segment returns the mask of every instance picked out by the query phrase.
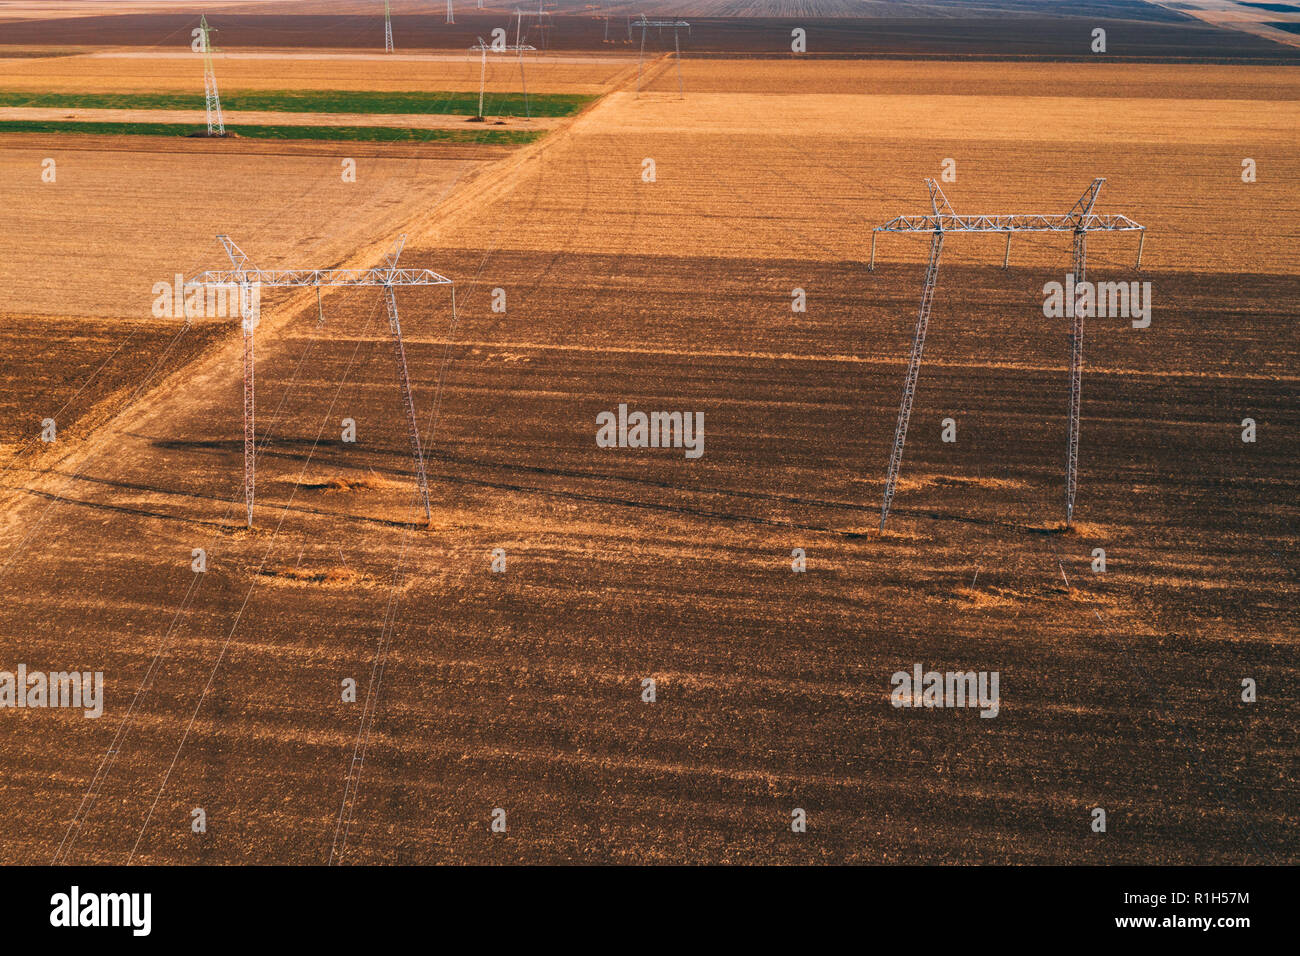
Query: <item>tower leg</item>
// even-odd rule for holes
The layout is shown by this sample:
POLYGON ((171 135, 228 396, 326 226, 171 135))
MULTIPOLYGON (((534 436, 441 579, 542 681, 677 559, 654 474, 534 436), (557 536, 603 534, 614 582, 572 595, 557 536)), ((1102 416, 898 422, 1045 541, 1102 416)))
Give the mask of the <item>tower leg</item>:
POLYGON ((525 103, 526 122, 531 122, 531 115, 524 68, 524 62, 522 56, 522 50, 518 51, 521 80, 521 87, 525 103))
POLYGON ((904 444, 914 397, 933 298, 937 280, 944 235, 942 231, 935 231, 932 238, 928 263, 904 388, 899 411, 894 441, 889 464, 881 512, 881 531, 884 529, 894 495, 897 477, 902 460, 904 444))
POLYGON ((1009 256, 1012 232, 1008 229, 1004 254, 1004 262, 1003 267, 1004 271, 1008 269, 1009 265, 1009 256))
MULTIPOLYGON (((1078 446, 1080 424, 1081 382, 1083 359, 1083 317, 1075 304, 1070 341, 1070 403, 1067 430, 1066 494, 1066 526, 1071 527, 1077 486, 1078 446)), ((1075 284, 1085 282, 1086 260, 1086 232, 1081 230, 1074 233, 1073 254, 1073 270, 1075 284)))
POLYGON ((638 66, 638 70, 636 92, 637 97, 639 97, 639 92, 641 87, 642 69, 644 58, 644 53, 646 34, 646 29, 643 25, 642 30, 642 36, 638 66))
POLYGON ((221 109, 215 75, 209 67, 205 75, 205 101, 208 135, 225 136, 223 113, 221 109))
POLYGON ((678 36, 678 30, 674 26, 674 35, 676 62, 679 85, 679 97, 684 99, 684 91, 681 68, 680 53, 680 48, 678 36))
POLYGON ((424 461, 418 431, 415 410, 410 388, 406 362, 395 296, 391 285, 385 285, 385 297, 394 347, 398 379, 404 405, 412 451, 417 477, 417 482, 427 521, 431 521, 431 510, 424 461))
POLYGON ((255 401, 254 317, 251 308, 248 285, 244 283, 241 287, 243 340, 244 344, 244 475, 247 527, 252 529, 255 491, 255 423, 254 419, 255 401))
POLYGON ((480 92, 477 115, 481 121, 484 117, 483 108, 484 104, 486 61, 486 53, 487 49, 485 45, 481 51, 480 92))

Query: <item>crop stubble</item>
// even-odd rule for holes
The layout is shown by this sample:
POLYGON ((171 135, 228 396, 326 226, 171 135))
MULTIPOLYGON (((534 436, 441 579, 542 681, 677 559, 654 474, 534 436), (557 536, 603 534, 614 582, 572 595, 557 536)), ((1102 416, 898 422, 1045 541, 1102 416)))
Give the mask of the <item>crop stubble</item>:
MULTIPOLYGON (((261 459, 261 531, 238 532, 238 369, 209 364, 189 387, 161 395, 114 434, 115 452, 53 477, 14 515, 4 562, 39 516, 44 542, 4 573, 0 628, 22 644, 30 666, 94 662, 108 673, 110 702, 127 698, 166 634, 164 662, 72 859, 121 860, 130 849, 221 646, 234 633, 136 860, 321 862, 328 855, 359 714, 337 700, 340 677, 369 675, 387 600, 400 600, 347 855, 348 862, 562 860, 1221 862, 1294 858, 1294 650, 1295 388, 1292 319, 1281 307, 1297 276, 1280 243, 1294 201, 1268 180, 1239 184, 1240 143, 1212 128, 1199 140, 1180 122, 1162 143, 1137 103, 1094 114, 1117 139, 1068 138, 1026 103, 1024 142, 995 135, 1015 121, 973 101, 965 124, 912 142, 856 119, 855 100, 798 117, 797 102, 611 97, 555 140, 521 153, 505 179, 486 175, 414 231, 405 259, 458 277, 462 321, 452 330, 440 290, 401 293, 421 420, 441 395, 436 427, 426 428, 436 509, 432 531, 411 531, 410 467, 377 303, 364 295, 332 297, 326 330, 304 313, 263 344, 261 401, 272 440, 261 459), (1004 276, 996 253, 954 240, 940 288, 895 523, 882 539, 872 530, 920 274, 896 238, 874 277, 863 270, 867 226, 925 203, 920 180, 957 152, 957 209, 1065 208, 1092 175, 1111 176, 1102 204, 1146 223, 1157 314, 1149 331, 1101 321, 1090 326, 1079 535, 1058 535, 1066 337, 1040 313, 1042 283, 1065 272, 1064 244, 1024 242, 1004 276), (706 411, 706 456, 598 450, 593 416, 618 404, 706 411), (919 660, 927 667, 1002 670, 1002 714, 893 710, 887 677, 919 660), (259 566, 355 579, 355 588, 267 585, 259 566), (172 632, 168 625, 190 582, 189 549, 207 541, 213 563, 172 632), (1236 438, 1242 408, 1254 412, 1268 438, 1251 448, 1236 438), (1216 208, 1254 216, 1260 225, 1221 231, 1206 220, 1216 208), (1269 689, 1253 711, 1234 703, 1241 675, 1269 689), (494 838, 486 822, 492 806, 509 809, 510 835, 494 838), (1105 578, 1088 573, 1091 547, 1102 544, 1112 564, 1105 578), (1094 805, 1112 814, 1104 839, 1086 829, 1094 805), (938 442, 939 417, 959 419, 958 445, 938 442), (345 414, 360 423, 357 446, 336 440, 345 414), (208 808, 209 833, 189 833, 190 807, 208 808), (810 810, 808 834, 788 832, 794 806, 810 810), (789 572, 790 548, 808 549, 809 573, 789 572), (789 312, 792 287, 808 289, 809 313, 789 312), (329 477, 387 477, 340 492, 329 477), (659 703, 640 703, 640 680, 658 679, 659 703), (508 573, 489 572, 491 548, 507 549, 508 573), (490 311, 492 288, 508 290, 509 312, 490 311), (643 157, 657 158, 658 182, 640 182, 643 157)), ((57 846, 115 726, 26 713, 3 729, 5 858, 57 846)), ((1293 163, 1254 107, 1240 115, 1262 171, 1293 163)), ((1096 240, 1091 260, 1099 277, 1128 277, 1132 250, 1096 240)))

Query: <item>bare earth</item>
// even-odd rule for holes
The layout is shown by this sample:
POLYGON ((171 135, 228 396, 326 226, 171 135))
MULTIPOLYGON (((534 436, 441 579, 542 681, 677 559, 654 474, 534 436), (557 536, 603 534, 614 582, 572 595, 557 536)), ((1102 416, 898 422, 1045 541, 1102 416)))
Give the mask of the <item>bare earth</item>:
POLYGON ((27 272, 0 276, 34 314, 135 315, 139 285, 111 271, 115 256, 136 276, 194 268, 219 220, 260 264, 377 260, 389 235, 411 233, 401 261, 456 277, 457 322, 446 289, 398 291, 433 495, 434 521, 422 528, 382 306, 360 290, 309 301, 272 299, 258 338, 258 528, 242 530, 239 349, 232 330, 204 332, 211 347, 142 400, 49 460, 12 459, 0 546, 0 661, 106 672, 108 711, 98 722, 67 712, 12 711, 0 723, 0 861, 141 862, 1295 862, 1300 856, 1295 802, 1297 429, 1294 139, 1300 71, 1241 68, 1221 87, 1190 66, 1153 67, 1141 90, 1124 73, 1041 66, 1044 82, 1018 96, 987 72, 952 90, 949 64, 892 63, 893 89, 863 90, 860 63, 818 64, 833 92, 778 93, 780 63, 690 63, 683 101, 664 61, 648 94, 614 93, 543 140, 461 175, 444 161, 390 166, 368 193, 323 193, 338 164, 313 157, 88 155, 48 187, 38 183, 40 148, 5 154, 25 219, 3 224, 5 263, 25 254, 27 272), (1108 176, 1097 211, 1122 212, 1149 226, 1143 274, 1134 275, 1132 236, 1091 240, 1089 278, 1151 281, 1156 300, 1150 329, 1112 318, 1089 325, 1077 532, 1061 534, 1067 327, 1042 315, 1042 283, 1065 278, 1069 241, 1018 241, 1004 274, 1000 242, 949 240, 894 518, 877 534, 879 500, 921 277, 920 241, 896 236, 865 271, 870 226, 903 212, 927 212, 923 183, 948 157, 958 163, 948 194, 958 211, 1065 211, 1093 176, 1108 176), (705 412, 707 451, 598 449, 595 416, 618 406, 705 412), (924 668, 1001 671, 1001 713, 891 707, 890 674, 924 668), (1089 831, 1095 806, 1108 808, 1108 833, 1089 831), (1258 161, 1258 183, 1241 183, 1242 157, 1258 161), (507 835, 488 829, 495 807, 510 815, 507 835), (808 810, 808 833, 790 832, 793 808, 808 810), (202 806, 209 832, 191 833, 190 810, 202 806), (1258 421, 1259 441, 1240 441, 1242 418, 1258 421), (958 442, 940 442, 942 418, 957 421, 958 442), (1258 702, 1240 701, 1244 677, 1259 682, 1258 702), (808 572, 791 573, 792 548, 807 551, 808 572), (1108 572, 1091 573, 1093 548, 1106 549, 1108 572), (807 313, 790 311, 793 288, 807 291, 807 313), (206 549, 208 571, 191 571, 192 548, 206 549), (346 677, 357 680, 358 702, 339 700, 346 677), (116 192, 115 223, 93 221, 116 192), (341 441, 343 418, 356 421, 357 443, 341 441))
MULTIPOLYGON (((481 66, 479 55, 468 52, 387 57, 379 50, 324 54, 289 51, 228 51, 214 56, 214 64, 223 90, 343 90, 392 91, 478 90, 481 66)), ((0 88, 46 92, 187 92, 202 91, 203 59, 182 45, 170 50, 108 52, 87 50, 76 55, 25 59, 0 59, 0 88)), ((601 94, 636 70, 636 59, 626 56, 529 56, 525 61, 525 81, 531 93, 601 94)), ((488 91, 520 91, 519 69, 516 57, 497 55, 488 61, 487 86, 488 91)))
MULTIPOLYGON (((463 115, 428 113, 411 114, 301 113, 269 111, 230 111, 223 111, 224 121, 231 126, 242 124, 296 126, 349 126, 471 130, 476 128, 468 125, 469 118, 463 115)), ((43 108, 8 107, 0 109, 0 120, 21 120, 193 124, 196 129, 203 129, 207 116, 204 110, 43 108)), ((558 124, 555 118, 496 117, 488 115, 490 126, 479 128, 530 130, 547 130, 558 124)), ((349 151, 349 146, 336 146, 340 153, 349 151)))

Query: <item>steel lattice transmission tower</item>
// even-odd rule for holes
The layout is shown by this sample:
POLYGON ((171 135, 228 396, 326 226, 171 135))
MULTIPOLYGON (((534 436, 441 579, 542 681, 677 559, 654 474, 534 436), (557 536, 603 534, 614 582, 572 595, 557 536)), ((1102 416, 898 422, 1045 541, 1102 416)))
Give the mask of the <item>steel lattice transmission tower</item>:
MULTIPOLYGON (((537 31, 538 39, 544 49, 546 45, 546 28, 551 19, 551 12, 544 9, 542 2, 539 0, 538 8, 536 12, 537 22, 537 31)), ((513 11, 517 17, 516 36, 516 44, 522 44, 522 18, 526 11, 517 6, 513 11)))
POLYGON ((479 36, 477 44, 468 49, 481 52, 481 62, 480 91, 477 116, 481 121, 484 117, 484 102, 487 52, 517 52, 519 56, 519 62, 525 109, 527 119, 531 120, 525 79, 522 52, 536 50, 535 46, 524 44, 506 44, 494 45, 487 43, 479 36))
MULTIPOLYGON (((1136 264, 1139 270, 1146 228, 1123 215, 1099 215, 1091 212, 1105 178, 1096 178, 1066 215, 1031 214, 956 216, 938 184, 932 179, 926 179, 933 215, 897 217, 873 229, 869 270, 874 271, 876 235, 881 232, 915 232, 931 234, 930 251, 885 485, 881 515, 882 531, 889 514, 901 462, 936 285, 945 235, 952 232, 1005 233, 1007 237, 1003 268, 1008 268, 1011 236, 1015 232, 1050 232, 1073 234, 1073 272, 1075 284, 1085 282, 1087 233, 1137 231, 1140 235, 1136 264)), ((1067 433, 1066 478, 1066 527, 1072 524, 1077 480, 1081 382, 1083 359, 1083 317, 1080 309, 1072 309, 1070 372, 1070 402, 1067 433)))
POLYGON ((680 45, 678 32, 680 28, 690 29, 690 23, 684 20, 672 19, 649 19, 643 14, 639 20, 629 22, 629 35, 634 27, 640 27, 642 35, 641 39, 636 91, 638 97, 640 92, 645 49, 646 32, 649 27, 673 27, 675 54, 679 84, 679 96, 684 97, 684 91, 681 70, 680 45))
POLYGON ((396 286, 450 286, 453 323, 455 319, 455 288, 452 280, 430 270, 398 268, 397 263, 406 238, 402 234, 382 266, 369 269, 304 269, 264 270, 251 265, 242 250, 225 234, 218 238, 231 260, 232 269, 206 271, 186 283, 186 288, 215 287, 239 291, 244 347, 244 473, 247 525, 252 528, 255 493, 255 386, 254 331, 259 320, 253 305, 253 288, 308 288, 335 287, 382 287, 392 337, 398 384, 402 397, 418 487, 427 520, 432 520, 426 472, 410 385, 395 294, 396 286))
POLYGON ((212 58, 213 48, 211 37, 212 30, 206 22, 206 16, 202 15, 200 25, 204 61, 205 103, 208 136, 225 136, 224 123, 212 58))
POLYGON ((390 0, 385 0, 385 52, 390 53, 394 52, 391 23, 390 0))
POLYGON ((447 0, 447 12, 446 23, 451 24, 455 24, 454 15, 453 0, 447 0))

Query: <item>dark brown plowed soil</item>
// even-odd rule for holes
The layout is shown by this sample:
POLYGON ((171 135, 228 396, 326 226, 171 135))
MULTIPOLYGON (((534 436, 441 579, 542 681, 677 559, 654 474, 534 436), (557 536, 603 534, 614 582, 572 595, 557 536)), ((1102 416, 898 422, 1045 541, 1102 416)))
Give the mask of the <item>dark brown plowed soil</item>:
MULTIPOLYGON (((1052 16, 1035 13, 1017 17, 969 16, 946 18, 689 17, 690 31, 681 35, 682 49, 689 55, 717 53, 791 54, 791 29, 801 27, 808 32, 808 54, 991 57, 1097 60, 1090 47, 1094 27, 1107 30, 1107 58, 1157 60, 1249 60, 1275 63, 1300 61, 1300 50, 1248 34, 1214 27, 1195 19, 1117 19, 1112 16, 1052 16)), ((298 15, 216 14, 209 16, 220 48, 227 50, 306 47, 383 49, 383 17, 298 15)), ((0 23, 0 45, 111 45, 186 48, 196 17, 185 14, 125 14, 119 15, 0 23)), ((602 17, 555 15, 539 26, 525 22, 526 41, 544 50, 638 50, 641 32, 629 29, 627 16, 613 18, 608 28, 602 17)), ((514 18, 506 15, 463 12, 449 25, 444 14, 393 16, 393 33, 401 50, 464 50, 514 18)), ((647 34, 647 50, 673 50, 672 30, 651 28, 647 34)))
POLYGON ((1065 332, 1041 316, 1037 273, 954 267, 943 276, 895 514, 885 537, 876 534, 879 500, 919 278, 916 267, 886 266, 869 279, 858 264, 583 256, 414 248, 409 261, 462 275, 460 324, 449 348, 445 292, 403 292, 408 353, 428 445, 434 524, 421 529, 383 322, 369 296, 336 297, 324 330, 310 313, 261 345, 258 530, 240 531, 239 371, 232 367, 157 405, 112 451, 30 495, 6 544, 0 631, 21 641, 29 667, 90 666, 107 671, 112 717, 20 714, 3 722, 6 860, 52 852, 78 818, 70 859, 151 862, 326 862, 335 846, 345 862, 758 861, 1246 862, 1297 858, 1287 741, 1295 719, 1297 403, 1289 368, 1292 278, 1149 275, 1163 296, 1159 323, 1141 333, 1120 322, 1093 322, 1085 387, 1078 533, 1061 535, 1065 332), (705 412, 706 454, 596 448, 595 415, 618 404, 705 412), (1001 672, 1001 714, 891 707, 890 674, 915 665, 1001 672), (75 812, 155 652, 162 653, 101 786, 82 818, 75 812), (385 664, 372 720, 339 699, 342 678, 371 682, 376 659, 385 664), (788 289, 795 277, 818 293, 808 315, 791 318, 788 289), (345 803, 345 779, 359 736, 367 748, 359 792, 345 803), (392 480, 339 495, 320 475, 392 480), (489 311, 491 288, 515 289, 507 317, 489 311), (1217 321, 1224 283, 1240 310, 1232 324, 1217 321), (1260 422, 1259 444, 1239 441, 1243 414, 1260 422), (1109 833, 1090 832, 1091 807, 1108 808, 1109 833), (494 807, 508 810, 508 835, 488 832, 494 807), (192 807, 207 809, 209 833, 189 832, 192 807), (809 811, 808 834, 789 832, 793 808, 809 811), (1260 702, 1240 702, 1241 678, 1258 681, 1260 702), (940 418, 958 421, 958 443, 940 442, 940 418), (190 571, 192 547, 208 549, 207 574, 190 571), (339 441, 342 418, 357 422, 357 443, 339 441), (1089 570, 1096 546, 1108 552, 1106 575, 1089 570), (491 573, 492 549, 506 549, 507 573, 491 573), (792 548, 807 551, 807 573, 791 572, 792 548), (643 679, 656 679, 658 702, 641 702, 643 679), (37 593, 59 580, 57 603, 37 593))

